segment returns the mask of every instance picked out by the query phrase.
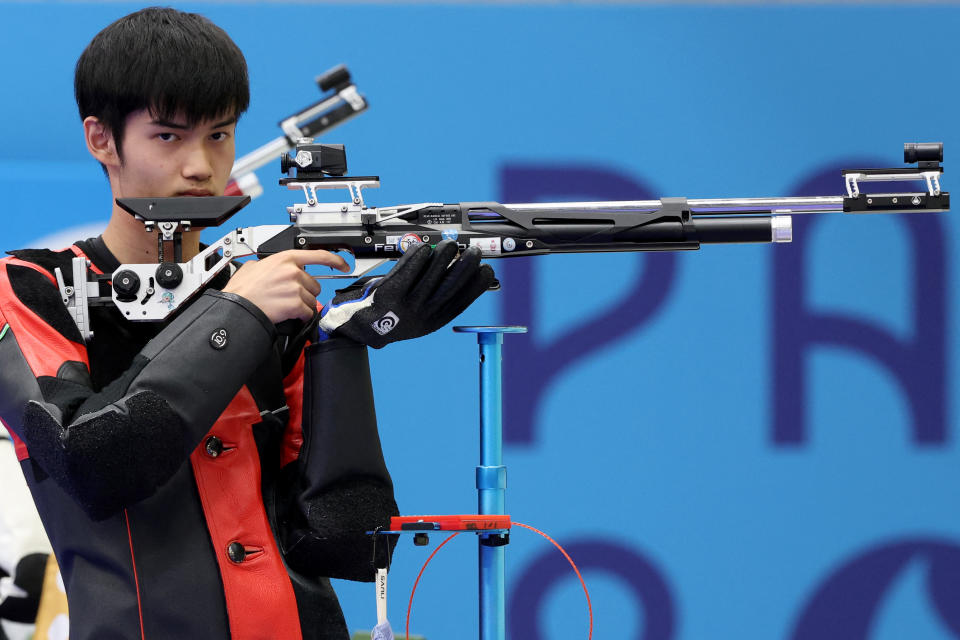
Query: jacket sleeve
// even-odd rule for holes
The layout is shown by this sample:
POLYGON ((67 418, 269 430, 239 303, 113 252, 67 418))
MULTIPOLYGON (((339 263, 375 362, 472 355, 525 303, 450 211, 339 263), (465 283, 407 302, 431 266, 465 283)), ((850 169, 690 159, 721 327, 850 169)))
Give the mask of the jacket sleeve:
POLYGON ((72 322, 55 288, 43 274, 34 271, 36 281, 27 288, 36 299, 30 306, 11 291, 8 264, 0 267, 0 418, 25 445, 30 458, 94 519, 103 519, 153 494, 184 462, 247 379, 270 352, 275 330, 264 314, 251 303, 235 295, 214 291, 204 293, 143 348, 127 371, 97 393, 92 388, 86 351, 81 341, 64 336, 72 322), (34 309, 45 308, 42 318, 34 309))
MULTIPOLYGON (((366 347, 348 339, 336 338, 309 346, 305 351, 303 394, 303 439, 298 458, 289 465, 292 484, 288 500, 280 509, 279 534, 286 560, 293 569, 302 574, 365 581, 374 580, 374 538, 368 533, 378 528, 387 529, 390 517, 398 514, 391 479, 384 460, 378 430, 366 347)), ((394 536, 380 536, 376 543, 378 566, 384 566, 395 543, 394 536)))

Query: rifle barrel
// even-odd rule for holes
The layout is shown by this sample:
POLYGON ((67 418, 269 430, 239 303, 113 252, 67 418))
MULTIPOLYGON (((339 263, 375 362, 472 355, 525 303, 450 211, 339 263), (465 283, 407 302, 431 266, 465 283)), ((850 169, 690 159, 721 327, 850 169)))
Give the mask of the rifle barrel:
MULTIPOLYGON (((844 200, 843 196, 819 196, 815 197, 747 198, 725 199, 687 199, 692 215, 742 214, 815 213, 842 212, 844 200)), ((606 212, 614 213, 624 211, 641 212, 658 210, 662 204, 660 200, 577 202, 508 204, 503 205, 510 209, 532 213, 583 211, 606 212)))

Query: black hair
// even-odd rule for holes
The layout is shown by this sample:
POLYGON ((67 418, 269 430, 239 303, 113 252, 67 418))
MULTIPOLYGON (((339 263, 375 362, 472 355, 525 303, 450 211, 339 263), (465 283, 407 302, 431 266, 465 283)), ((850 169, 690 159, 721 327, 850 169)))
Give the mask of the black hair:
POLYGON ((189 127, 208 119, 238 117, 247 109, 249 102, 249 85, 246 62, 240 50, 223 30, 201 15, 182 12, 171 8, 151 7, 130 14, 112 23, 96 35, 78 59, 75 72, 75 96, 81 119, 96 116, 112 134, 120 155, 126 117, 145 108, 157 119, 171 121, 178 117, 184 119, 189 127))

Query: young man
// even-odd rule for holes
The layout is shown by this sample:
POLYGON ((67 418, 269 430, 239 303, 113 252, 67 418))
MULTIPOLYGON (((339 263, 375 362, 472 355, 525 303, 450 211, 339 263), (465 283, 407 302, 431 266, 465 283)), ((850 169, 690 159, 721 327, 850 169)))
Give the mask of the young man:
MULTIPOLYGON (((302 270, 307 263, 346 268, 340 257, 321 251, 288 251, 223 274, 174 317, 161 323, 128 323, 113 305, 91 308, 93 337, 85 342, 63 304, 53 275, 58 267, 69 282, 71 258, 88 257, 94 270, 110 274, 122 263, 156 263, 156 237, 116 205, 104 234, 61 251, 21 250, 0 262, 0 418, 13 434, 19 459, 61 567, 69 601, 72 640, 123 638, 347 638, 346 626, 328 577, 373 580, 372 540, 366 534, 398 511, 379 443, 364 343, 374 346, 431 332, 455 317, 491 284, 494 275, 473 250, 458 258, 451 243, 410 251, 386 277, 334 299, 338 309, 312 331, 319 285, 302 270), (384 337, 370 329, 370 320, 388 312, 399 318, 397 330, 384 337), (295 337, 279 336, 274 325, 291 319, 302 324, 295 337)), ((153 7, 124 17, 97 34, 77 63, 75 89, 88 149, 108 175, 113 198, 222 195, 234 161, 234 129, 248 102, 247 71, 242 54, 224 32, 201 16, 153 7)), ((196 231, 184 234, 183 259, 188 260, 200 250, 196 231)))

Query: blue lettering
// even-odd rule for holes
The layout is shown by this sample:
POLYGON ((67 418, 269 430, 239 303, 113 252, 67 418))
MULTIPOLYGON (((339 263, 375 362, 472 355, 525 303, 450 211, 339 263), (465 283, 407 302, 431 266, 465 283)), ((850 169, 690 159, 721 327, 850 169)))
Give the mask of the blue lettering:
MULTIPOLYGON (((817 345, 839 346, 866 354, 889 371, 903 390, 913 419, 912 440, 919 444, 943 444, 946 438, 945 378, 946 374, 944 267, 945 259, 943 224, 938 216, 899 216, 904 228, 914 262, 913 283, 916 303, 913 313, 913 337, 904 340, 876 324, 837 314, 816 313, 808 307, 804 298, 810 251, 807 241, 818 217, 794 216, 794 246, 778 248, 774 253, 773 293, 773 411, 772 440, 777 445, 801 445, 807 440, 806 410, 809 402, 805 362, 808 350, 817 345)), ((799 195, 835 194, 840 171, 838 167, 817 173, 796 190, 799 195)))
MULTIPOLYGON (((645 260, 644 267, 620 302, 593 317, 589 327, 573 327, 549 343, 538 342, 535 334, 529 339, 510 342, 509 357, 504 359, 504 414, 511 417, 504 425, 504 443, 529 444, 533 442, 536 414, 544 394, 552 379, 574 362, 642 326, 665 301, 674 283, 676 272, 676 257, 669 253, 654 253, 637 256, 637 260, 645 260)), ((544 167, 533 165, 506 165, 501 170, 502 199, 503 203, 528 203, 569 198, 594 198, 600 200, 634 200, 654 198, 650 189, 634 180, 612 171, 580 166, 544 167)), ((533 264, 530 258, 516 258, 497 264, 498 277, 504 285, 500 320, 505 324, 534 325, 534 304, 537 297, 532 289, 533 264)))

